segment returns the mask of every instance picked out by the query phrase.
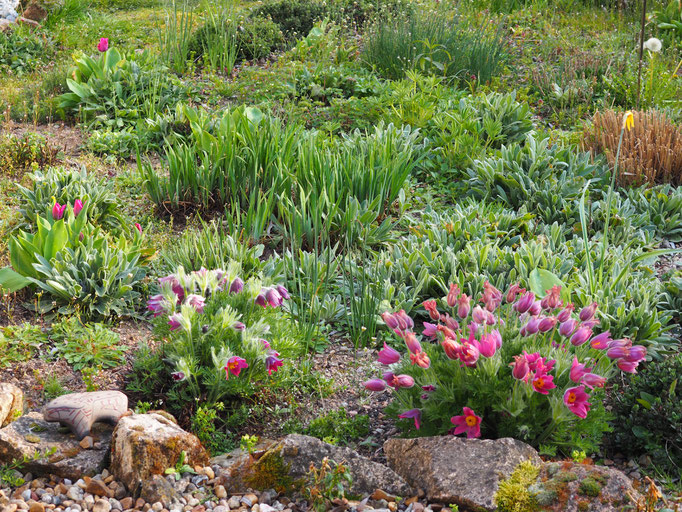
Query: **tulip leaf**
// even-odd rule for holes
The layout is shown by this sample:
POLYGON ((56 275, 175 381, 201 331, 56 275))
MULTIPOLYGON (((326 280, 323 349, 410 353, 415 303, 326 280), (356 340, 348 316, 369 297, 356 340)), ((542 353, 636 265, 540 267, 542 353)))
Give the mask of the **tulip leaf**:
POLYGON ((547 291, 555 286, 559 286, 562 288, 562 292, 566 292, 566 285, 554 274, 544 269, 539 269, 535 268, 530 274, 528 281, 531 291, 538 297, 544 297, 547 291))
POLYGON ((3 291, 12 293, 22 289, 32 283, 31 281, 8 267, 0 269, 0 287, 3 291))
POLYGON ((638 401, 642 406, 648 410, 652 408, 651 403, 645 400, 640 398, 641 399, 637 399, 637 403, 638 401))

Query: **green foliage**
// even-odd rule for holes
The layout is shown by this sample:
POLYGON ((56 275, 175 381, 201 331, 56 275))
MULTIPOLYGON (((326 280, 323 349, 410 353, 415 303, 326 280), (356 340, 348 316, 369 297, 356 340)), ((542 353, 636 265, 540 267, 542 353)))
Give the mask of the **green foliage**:
POLYGON ((39 349, 47 342, 47 337, 41 327, 26 323, 16 326, 8 326, 0 328, 0 367, 6 367, 21 362, 27 361, 34 357, 39 349))
POLYGON ((16 29, 4 31, 0 32, 0 71, 8 70, 13 73, 20 75, 32 71, 55 53, 54 44, 49 34, 38 31, 33 31, 28 28, 20 28, 16 29))
POLYGON ((76 317, 70 317, 52 325, 50 338, 55 345, 56 353, 63 358, 77 371, 84 369, 85 367, 112 368, 119 366, 125 362, 125 349, 119 346, 119 335, 101 323, 88 323, 84 325, 76 317))
POLYGON ((443 77, 456 82, 486 83, 498 74, 507 59, 504 40, 501 31, 490 25, 471 27, 446 13, 438 10, 426 12, 423 11, 406 16, 380 21, 367 32, 362 55, 367 64, 380 72, 382 76, 392 79, 402 79, 408 70, 418 70, 423 73, 443 77))
POLYGON ((662 36, 666 42, 682 41, 682 6, 677 0, 670 0, 662 10, 653 12, 653 19, 660 31, 662 36))
POLYGON ((20 212, 25 220, 25 226, 34 226, 38 216, 49 217, 54 203, 73 205, 78 198, 87 206, 87 216, 90 222, 109 231, 120 232, 123 220, 120 210, 120 202, 114 192, 112 185, 104 180, 95 178, 83 167, 79 170, 74 170, 63 167, 59 167, 41 171, 36 171, 31 175, 32 183, 30 187, 17 186, 20 199, 20 212))
POLYGON ((303 433, 320 439, 331 444, 340 445, 348 445, 361 439, 369 434, 369 417, 366 415, 349 415, 345 408, 341 407, 326 414, 313 419, 303 433))
POLYGON ((167 468, 164 473, 168 475, 173 475, 176 481, 181 479, 184 474, 196 474, 193 468, 187 464, 187 453, 183 450, 180 455, 179 458, 174 467, 167 468))
POLYGON ((64 386, 61 380, 55 374, 51 374, 42 382, 43 390, 43 395, 46 401, 48 401, 68 393, 69 392, 64 386))
POLYGON ((318 512, 322 512, 329 509, 333 502, 338 499, 345 499, 346 487, 350 488, 352 484, 352 476, 349 470, 344 464, 336 462, 325 457, 321 462, 319 468, 312 463, 306 476, 307 480, 307 484, 304 489, 304 495, 308 501, 310 507, 318 512))
POLYGON ((224 405, 221 401, 214 404, 207 404, 198 406, 192 418, 191 425, 191 430, 208 450, 212 455, 217 455, 227 452, 232 446, 232 442, 225 432, 219 431, 216 426, 216 423, 219 419, 219 413, 224 410, 224 405))
POLYGON ((533 495, 527 488, 535 483, 539 474, 539 468, 535 466, 529 461, 522 461, 507 479, 500 481, 498 490, 495 494, 494 498, 497 508, 501 512, 533 512, 538 509, 537 503, 533 495))
POLYGON ((277 24, 267 19, 250 18, 245 21, 243 26, 236 33, 237 60, 259 60, 267 57, 274 52, 282 48, 284 44, 284 38, 277 24))
POLYGON ((66 79, 70 92, 60 96, 60 107, 73 114, 77 114, 85 121, 93 125, 120 128, 136 123, 139 119, 170 111, 177 103, 190 97, 192 93, 178 78, 168 74, 168 69, 158 64, 158 59, 147 51, 127 57, 114 47, 94 58, 78 53, 73 56, 76 66, 73 79, 66 79))
POLYGON ((5 175, 9 177, 18 177, 28 170, 35 169, 39 169, 56 164, 58 157, 59 149, 49 144, 43 136, 32 132, 26 132, 21 137, 11 134, 0 137, 0 167, 5 175))
POLYGON ((254 16, 269 19, 276 23, 284 35, 290 39, 298 38, 306 36, 311 30, 316 22, 325 17, 327 8, 324 4, 316 0, 271 0, 257 8, 253 14, 254 16))
POLYGON ((643 454, 649 455, 658 470, 676 476, 682 468, 682 402, 680 398, 679 378, 682 373, 682 355, 676 354, 662 361, 653 361, 628 382, 616 385, 610 395, 614 414, 612 425, 614 432, 612 438, 613 446, 634 457, 643 454))
POLYGON ((25 482, 22 476, 21 470, 25 469, 26 466, 36 461, 43 459, 47 459, 56 452, 56 447, 41 453, 40 451, 36 450, 32 456, 25 455, 21 458, 11 460, 4 464, 0 465, 0 484, 13 488, 21 487, 25 482))

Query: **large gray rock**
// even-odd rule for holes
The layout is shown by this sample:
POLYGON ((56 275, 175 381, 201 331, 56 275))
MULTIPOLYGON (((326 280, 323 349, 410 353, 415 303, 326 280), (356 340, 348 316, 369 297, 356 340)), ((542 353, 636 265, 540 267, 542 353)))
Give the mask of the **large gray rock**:
POLYGON ((138 494, 143 483, 154 475, 162 475, 166 469, 174 467, 180 458, 182 451, 186 452, 185 462, 191 466, 204 466, 208 464, 208 455, 197 437, 179 427, 172 416, 168 413, 155 412, 147 414, 135 414, 121 418, 113 434, 111 446, 111 473, 128 488, 131 493, 138 494))
POLYGON ((616 469, 585 464, 577 464, 570 462, 552 462, 543 464, 536 483, 527 488, 536 501, 538 510, 545 511, 578 512, 584 510, 588 510, 592 512, 619 512, 633 505, 641 499, 641 495, 633 488, 632 483, 628 477, 616 469))
POLYGON ((23 412, 23 391, 14 385, 9 383, 0 383, 0 427, 3 427, 20 417, 23 412))
POLYGON ((58 424, 46 422, 41 414, 33 412, 22 417, 0 430, 0 463, 7 463, 25 457, 32 458, 37 454, 48 455, 29 462, 24 467, 35 475, 47 475, 52 474, 75 481, 83 476, 93 476, 105 468, 113 427, 103 424, 97 424, 91 433, 95 441, 94 445, 91 449, 83 450, 74 434, 61 432, 58 424))
POLYGON ((319 468, 325 457, 337 463, 344 463, 352 475, 352 486, 347 490, 349 495, 367 496, 379 489, 391 494, 405 497, 412 495, 412 489, 398 474, 381 464, 371 461, 349 448, 330 445, 316 438, 297 434, 292 434, 252 455, 237 451, 211 460, 225 469, 220 471, 218 483, 225 486, 228 491, 233 493, 242 492, 249 488, 263 489, 273 488, 284 491, 290 488, 298 489, 305 483, 311 464, 319 468))
POLYGON ((100 391, 96 392, 73 393, 60 396, 51 401, 44 407, 43 414, 46 421, 57 421, 68 427, 81 439, 88 435, 94 422, 106 422, 114 424, 127 412, 128 402, 127 396, 119 391, 100 391))
POLYGON ((542 460, 534 449, 525 443, 509 438, 494 440, 467 439, 449 436, 408 439, 389 439, 383 446, 390 467, 415 489, 423 489, 430 500, 475 509, 496 510, 493 499, 500 480, 509 476, 522 460, 529 460, 535 464, 542 465, 542 460))

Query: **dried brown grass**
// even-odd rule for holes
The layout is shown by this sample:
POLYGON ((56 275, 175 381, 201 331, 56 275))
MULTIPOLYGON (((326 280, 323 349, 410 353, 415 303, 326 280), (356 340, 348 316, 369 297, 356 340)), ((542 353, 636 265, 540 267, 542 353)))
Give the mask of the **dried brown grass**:
MULTIPOLYGON (((657 111, 634 111, 634 127, 629 131, 625 131, 619 160, 617 180, 619 184, 636 186, 645 184, 669 183, 675 185, 682 185, 682 129, 668 120, 665 114, 657 111)), ((624 114, 609 110, 595 113, 592 126, 584 131, 582 144, 584 150, 589 150, 596 154, 604 154, 612 168, 614 165, 624 114)))

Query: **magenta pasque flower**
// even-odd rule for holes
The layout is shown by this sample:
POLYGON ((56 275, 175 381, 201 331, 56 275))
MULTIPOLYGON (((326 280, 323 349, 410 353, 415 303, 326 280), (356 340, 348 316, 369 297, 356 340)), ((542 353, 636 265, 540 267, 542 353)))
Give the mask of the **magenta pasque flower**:
POLYGON ((525 380, 529 373, 530 369, 528 361, 524 355, 517 355, 513 357, 515 361, 508 366, 512 366, 512 376, 519 380, 525 380))
POLYGON ((437 337, 438 331, 438 326, 435 324, 430 323, 426 322, 423 322, 424 328, 422 334, 427 337, 434 339, 437 337))
POLYGON ((606 381, 605 377, 596 374, 590 373, 586 373, 582 378, 581 383, 587 386, 592 389, 596 387, 603 387, 606 381))
POLYGON ((541 307, 548 311, 561 307, 563 305, 563 301, 561 299, 561 286, 553 286, 551 289, 546 291, 547 295, 541 300, 541 307))
POLYGON ((450 286, 446 301, 449 307, 453 308, 457 302, 457 297, 459 296, 460 292, 459 286, 457 284, 451 283, 450 286))
POLYGON ((587 369, 585 364, 579 363, 577 357, 574 357, 569 375, 569 377, 572 381, 576 383, 580 383, 585 375, 590 372, 588 368, 587 369))
POLYGON ((540 314, 542 310, 541 302, 539 300, 535 300, 537 301, 534 301, 529 310, 528 313, 535 316, 540 314))
POLYGON ((238 356, 231 356, 228 360, 224 368, 226 375, 226 379, 229 379, 230 374, 238 377, 242 369, 248 368, 248 364, 245 359, 238 356))
POLYGON ((561 323, 559 329, 559 333, 563 336, 568 337, 572 335, 575 331, 578 325, 576 319, 570 318, 565 321, 561 323))
POLYGON ((430 360, 426 352, 421 350, 410 354, 410 359, 413 365, 416 365, 427 370, 430 366, 430 360))
POLYGON ((186 376, 184 372, 180 371, 175 372, 171 373, 171 376, 174 381, 181 381, 185 380, 186 376))
POLYGON ((462 319, 467 318, 470 312, 471 308, 470 303, 472 298, 465 294, 463 294, 456 300, 457 306, 457 315, 462 319))
POLYGON ((459 358, 460 360, 465 366, 472 367, 476 366, 476 364, 480 356, 480 352, 474 344, 464 340, 458 352, 459 358))
POLYGON ((522 314, 528 312, 532 306, 535 301, 535 297, 534 293, 529 291, 522 294, 518 300, 513 307, 518 313, 522 314))
POLYGON ((543 372, 536 372, 536 373, 531 382, 533 389, 537 392, 541 394, 548 395, 550 389, 557 388, 553 381, 553 376, 543 372))
POLYGON ((413 387, 415 383, 413 378, 411 376, 403 374, 395 376, 392 372, 386 372, 383 374, 383 378, 388 385, 396 389, 405 388, 409 388, 413 387))
POLYGON ((590 341, 590 346, 595 349, 602 350, 606 350, 609 346, 609 342, 612 341, 610 335, 610 331, 605 331, 593 337, 590 341))
POLYGON ((502 293, 496 288, 488 281, 486 280, 484 284, 484 291, 482 295, 481 302, 483 302, 487 311, 492 312, 501 304, 502 300, 502 293))
POLYGON ((461 415, 452 417, 451 422, 455 427, 452 432, 455 435, 466 433, 468 438, 477 438, 481 436, 480 427, 482 419, 481 417, 477 416, 473 410, 467 407, 463 407, 463 414, 461 415))
POLYGON ((539 332, 545 333, 549 331, 555 327, 557 323, 556 317, 549 316, 551 317, 544 317, 539 321, 538 328, 539 332))
POLYGON ((380 350, 378 356, 378 360, 381 364, 388 365, 396 363, 400 360, 400 353, 396 350, 390 347, 384 341, 384 349, 380 350))
POLYGON ((525 293, 526 290, 523 288, 521 288, 519 283, 514 283, 516 284, 512 284, 507 292, 506 297, 505 296, 507 303, 511 303, 516 299, 517 295, 521 293, 525 293))
POLYGON ((402 413, 398 415, 399 418, 406 419, 410 418, 414 419, 415 428, 418 430, 420 429, 421 421, 421 409, 412 409, 402 413))
POLYGON ((594 317, 598 305, 595 301, 593 303, 585 307, 580 311, 579 315, 580 321, 584 322, 588 321, 594 317))
POLYGON ((258 294, 254 300, 255 304, 256 304, 264 308, 266 308, 268 303, 265 294, 262 292, 258 294))
POLYGON ((169 304, 163 295, 157 294, 158 295, 151 296, 148 301, 148 309, 154 313, 153 317, 156 317, 167 313, 169 304))
POLYGON ((437 304, 436 300, 427 300, 422 303, 423 306, 429 314, 431 320, 437 321, 440 319, 440 315, 437 309, 437 304))
POLYGON ((363 385, 367 390, 375 392, 380 392, 386 390, 386 382, 382 379, 375 378, 364 382, 363 385))
POLYGON ((394 330, 398 329, 399 324, 397 318, 391 313, 387 311, 385 312, 384 312, 380 315, 385 323, 390 329, 394 330))
POLYGON ((591 404, 588 402, 589 396, 585 391, 585 387, 581 385, 576 387, 568 388, 564 394, 563 400, 566 406, 576 415, 581 418, 586 418, 588 412, 589 412, 591 404))
POLYGON ((81 199, 76 199, 74 203, 73 210, 74 216, 77 217, 82 210, 83 208, 83 203, 81 199))
POLYGON ((525 325, 521 329, 521 334, 525 336, 535 334, 539 331, 539 326, 540 320, 536 317, 531 317, 525 325))
POLYGON ((168 317, 170 318, 169 319, 168 324, 170 326, 170 330, 173 331, 178 329, 181 328, 182 322, 181 324, 182 316, 180 313, 176 313, 168 317))
POLYGON ((573 303, 569 303, 557 314, 557 318, 559 322, 559 323, 563 323, 567 321, 571 316, 572 313, 574 309, 573 303))
POLYGON ((592 335, 592 330, 590 327, 580 326, 570 338, 571 345, 572 344, 575 346, 579 346, 585 343, 589 340, 592 335))
POLYGON ((440 343, 446 355, 449 359, 454 360, 459 359, 459 352, 461 348, 460 344, 456 342, 456 340, 452 338, 447 337, 440 343))
POLYGON ((282 304, 283 300, 282 296, 279 293, 275 288, 267 288, 265 292, 265 297, 268 303, 272 307, 278 307, 282 304))
POLYGON ((410 352, 414 354, 422 350, 421 344, 417 339, 416 335, 412 332, 406 332, 404 336, 404 340, 407 347, 410 352))
POLYGON ((290 296, 287 289, 283 286, 281 285, 276 285, 276 289, 279 294, 282 298, 282 299, 286 300, 290 299, 290 296))
POLYGON ((109 39, 107 38, 101 38, 97 46, 98 51, 101 52, 105 52, 108 50, 109 46, 109 39))
POLYGON ((496 338, 492 334, 482 334, 480 341, 475 342, 475 345, 481 355, 488 358, 492 357, 495 353, 498 347, 496 338))

